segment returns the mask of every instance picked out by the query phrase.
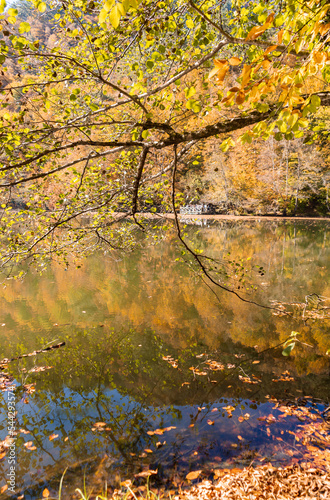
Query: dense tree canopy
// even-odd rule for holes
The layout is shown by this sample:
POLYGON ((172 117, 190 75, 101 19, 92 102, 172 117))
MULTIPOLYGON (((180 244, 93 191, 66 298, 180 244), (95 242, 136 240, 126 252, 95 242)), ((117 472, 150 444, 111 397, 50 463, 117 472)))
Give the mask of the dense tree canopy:
MULTIPOLYGON (((114 246, 126 244, 131 235, 129 221, 140 223, 139 211, 161 205, 174 208, 181 200, 177 189, 181 170, 198 167, 200 151, 211 141, 218 152, 268 139, 291 141, 295 138, 303 138, 311 119, 319 114, 322 106, 330 106, 330 47, 330 9, 327 0, 255 0, 185 1, 126 0, 88 1, 80 0, 19 2, 9 8, 1 1, 0 61, 1 65, 0 156, 1 240, 5 245, 1 253, 2 265, 12 264, 27 256, 66 252, 67 247, 91 248, 100 243, 114 246), (117 226, 117 222, 123 219, 128 222, 117 226)), ((315 128, 322 131, 322 123, 315 128)))

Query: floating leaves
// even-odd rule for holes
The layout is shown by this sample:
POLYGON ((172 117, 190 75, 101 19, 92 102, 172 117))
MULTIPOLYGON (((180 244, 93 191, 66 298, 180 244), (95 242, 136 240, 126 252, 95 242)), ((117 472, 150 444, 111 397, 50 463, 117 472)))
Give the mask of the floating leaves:
POLYGON ((200 475, 202 472, 202 470, 196 470, 198 471, 193 471, 189 473, 186 475, 186 479, 191 480, 197 479, 200 475))
POLYGON ((150 476, 151 475, 156 475, 158 473, 158 469, 155 470, 149 469, 147 470, 146 470, 134 475, 135 478, 139 477, 146 478, 150 476))
POLYGON ((163 356, 162 359, 168 363, 174 368, 177 369, 178 367, 178 360, 176 360, 172 357, 168 355, 169 356, 163 356))
POLYGON ((49 441, 51 441, 59 437, 59 435, 58 434, 54 434, 54 433, 49 436, 49 441))
POLYGON ((163 432, 167 432, 173 429, 177 429, 176 428, 175 426, 171 426, 161 429, 157 429, 154 431, 147 431, 147 434, 152 436, 153 435, 161 435, 165 433, 163 432))
POLYGON ((24 443, 24 445, 28 450, 32 451, 37 449, 36 446, 35 447, 32 441, 27 441, 29 442, 24 443))

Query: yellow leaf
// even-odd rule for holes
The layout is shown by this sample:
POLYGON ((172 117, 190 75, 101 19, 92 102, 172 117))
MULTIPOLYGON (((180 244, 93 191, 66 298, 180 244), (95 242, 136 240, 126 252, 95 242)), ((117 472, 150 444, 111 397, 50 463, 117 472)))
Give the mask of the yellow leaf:
POLYGON ((189 29, 193 29, 194 27, 194 23, 192 19, 190 18, 188 18, 186 22, 186 24, 189 29))
POLYGON ((108 15, 108 13, 106 9, 102 9, 100 12, 98 20, 100 24, 104 23, 108 15))
POLYGON ((46 3, 42 2, 41 1, 38 5, 38 9, 41 13, 45 12, 46 8, 46 3))
POLYGON ((121 12, 118 4, 117 3, 111 11, 109 18, 112 25, 115 30, 119 25, 121 17, 121 12))
POLYGON ((186 479, 190 480, 194 480, 194 479, 198 478, 202 471, 200 470, 195 471, 191 472, 186 475, 186 479))
POLYGON ((231 66, 236 66, 240 64, 241 64, 241 60, 237 57, 231 57, 228 61, 231 66))

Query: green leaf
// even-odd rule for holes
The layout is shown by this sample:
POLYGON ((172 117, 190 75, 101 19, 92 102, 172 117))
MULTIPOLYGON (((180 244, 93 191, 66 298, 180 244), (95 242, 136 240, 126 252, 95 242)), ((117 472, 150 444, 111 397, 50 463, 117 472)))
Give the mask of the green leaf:
POLYGON ((295 346, 295 342, 292 343, 291 343, 282 351, 282 355, 285 356, 289 356, 295 346))
POLYGON ((311 102, 312 106, 316 107, 316 108, 320 106, 321 104, 321 100, 319 96, 314 94, 311 97, 311 102))

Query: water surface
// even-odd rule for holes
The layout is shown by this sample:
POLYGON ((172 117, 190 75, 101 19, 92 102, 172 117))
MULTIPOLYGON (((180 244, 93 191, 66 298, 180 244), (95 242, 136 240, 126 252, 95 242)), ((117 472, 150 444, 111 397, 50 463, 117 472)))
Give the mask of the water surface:
MULTIPOLYGON (((82 486, 83 471, 94 484, 116 485, 144 469, 157 470, 154 483, 178 485, 190 470, 202 469, 207 474, 218 468, 237 467, 269 461, 276 465, 302 460, 306 449, 296 438, 308 407, 318 417, 330 395, 329 358, 325 354, 330 347, 329 323, 323 319, 316 298, 329 297, 329 227, 327 221, 306 222, 256 221, 207 222, 203 227, 188 225, 187 231, 190 242, 197 249, 225 263, 231 275, 225 286, 236 286, 245 298, 271 306, 274 300, 289 303, 304 303, 307 295, 305 314, 314 309, 317 317, 304 322, 243 302, 228 292, 213 291, 204 284, 194 266, 187 265, 172 235, 157 244, 147 246, 145 241, 133 252, 126 255, 97 253, 67 269, 54 263, 41 277, 31 269, 22 281, 7 280, 0 292, 0 320, 1 358, 12 357, 64 341, 64 347, 9 363, 7 371, 14 378, 16 411, 16 490, 25 492, 26 498, 38 498, 46 486, 52 491, 67 466, 70 486, 82 486), (293 329, 305 345, 297 345, 289 359, 281 355, 283 347, 272 349, 287 338, 293 329), (299 414, 287 415, 283 409, 274 408, 276 400, 301 403, 299 414), (246 282, 240 281, 243 267, 246 282)), ((8 392, 2 391, 0 441, 8 435, 8 392)), ((8 472, 8 456, 0 460, 0 478, 8 472)))

